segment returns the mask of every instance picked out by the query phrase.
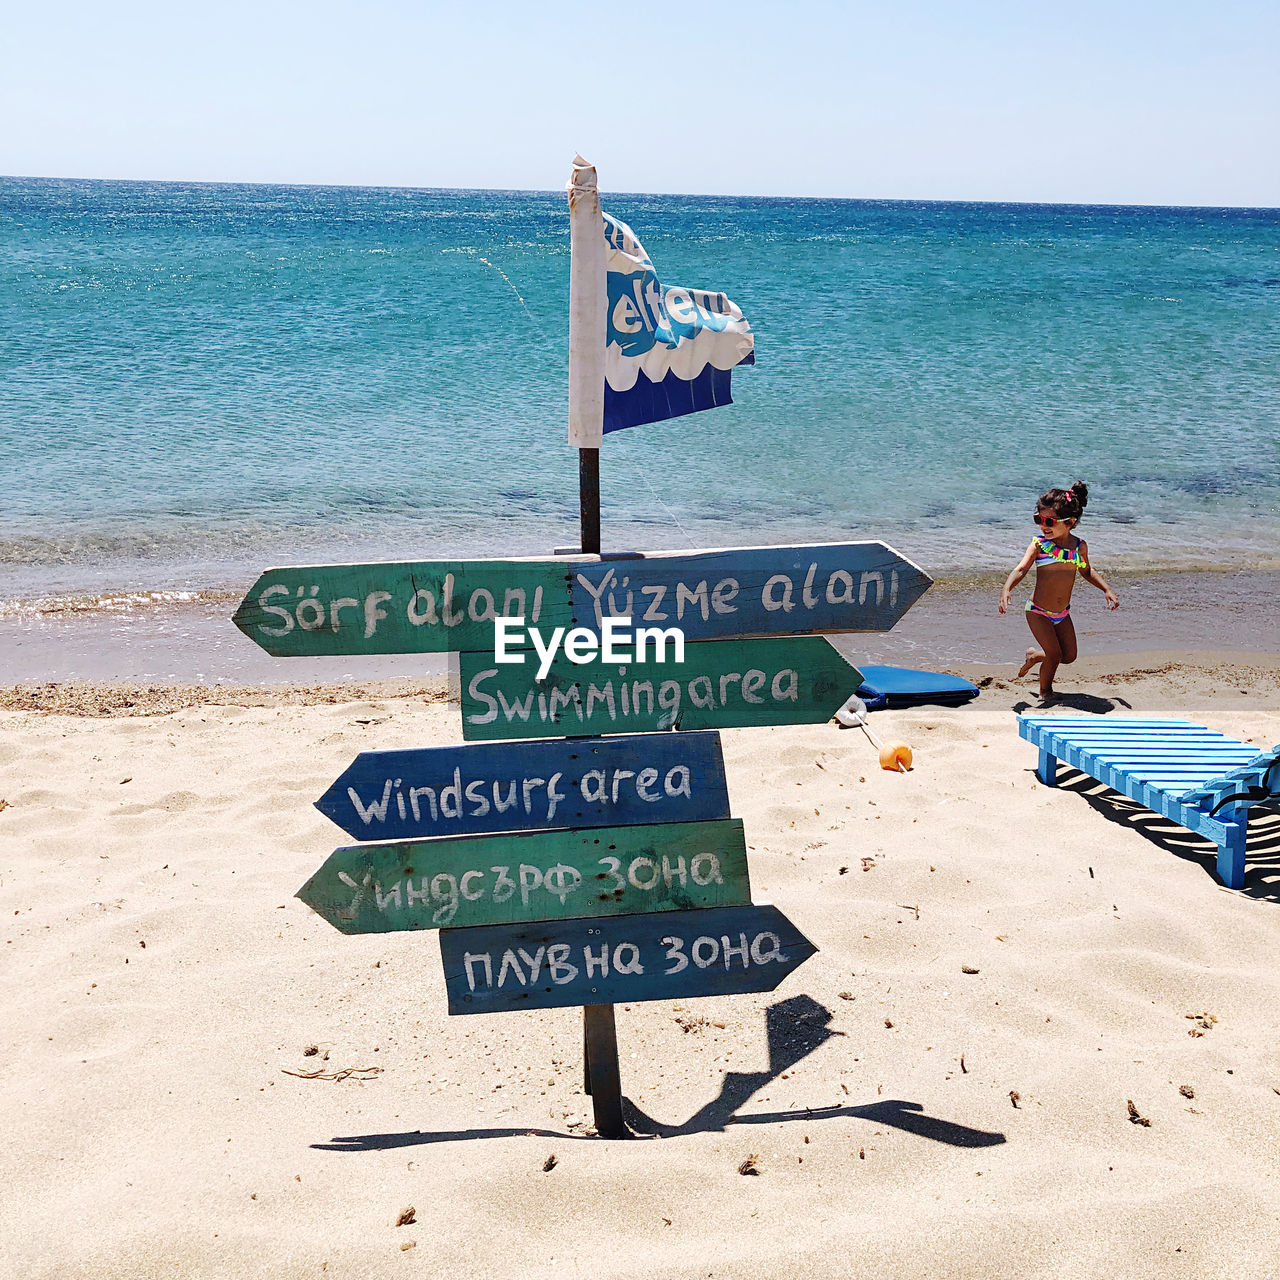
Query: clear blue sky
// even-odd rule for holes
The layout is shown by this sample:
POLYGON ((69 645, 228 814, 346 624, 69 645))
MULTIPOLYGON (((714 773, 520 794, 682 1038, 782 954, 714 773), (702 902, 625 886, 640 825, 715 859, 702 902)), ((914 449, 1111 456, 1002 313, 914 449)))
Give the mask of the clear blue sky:
POLYGON ((887 0, 873 4, 696 0, 645 5, 489 0, 334 2, 70 2, 16 5, 6 20, 0 90, 0 173, 50 176, 551 189, 563 184, 575 148, 597 164, 605 190, 872 197, 1280 206, 1280 3, 1237 0, 1047 4, 1040 0, 887 0))

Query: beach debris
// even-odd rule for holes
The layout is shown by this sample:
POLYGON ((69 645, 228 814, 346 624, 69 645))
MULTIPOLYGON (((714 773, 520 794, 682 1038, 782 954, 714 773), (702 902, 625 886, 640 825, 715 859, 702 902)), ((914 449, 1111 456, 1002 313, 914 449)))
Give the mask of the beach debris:
POLYGON ((838 992, 838 998, 848 1001, 853 1001, 856 997, 851 992, 845 991, 838 992))
POLYGON ((376 1065, 369 1067, 355 1067, 345 1068, 334 1071, 317 1070, 313 1071, 305 1071, 282 1068, 282 1073, 304 1079, 316 1079, 340 1082, 352 1078, 362 1080, 373 1079, 385 1069, 376 1065))
POLYGON ((711 1027, 716 1027, 723 1030, 726 1024, 713 1022, 706 1017, 687 1014, 675 1017, 676 1024, 680 1026, 684 1033, 699 1033, 711 1027))
POLYGON ((1191 1013, 1184 1015, 1185 1019, 1193 1020, 1194 1026, 1188 1030, 1188 1034, 1193 1037, 1200 1037, 1217 1022, 1216 1016, 1207 1012, 1198 1013, 1191 1013))
POLYGON ((749 1154, 746 1159, 742 1161, 737 1170, 740 1175, 748 1176, 759 1176, 760 1172, 758 1165, 758 1156, 754 1154, 749 1154))
POLYGON ((888 1018, 884 1018, 884 1024, 885 1028, 890 1029, 894 1028, 894 1023, 888 1018))
POLYGON ((862 871, 866 872, 874 868, 874 857, 864 856, 861 859, 862 871))
POLYGON ((965 1064, 965 1056, 963 1053, 960 1057, 960 1069, 962 1074, 967 1074, 967 1068, 965 1064))
POLYGON ((859 1159, 864 1160, 866 1159, 865 1148, 859 1148, 859 1159))
POLYGON ((416 1212, 414 1206, 407 1206, 400 1211, 395 1222, 396 1227, 414 1224, 416 1221, 416 1212))
POLYGON ((303 1051, 303 1056, 309 1057, 318 1055, 319 1051, 318 1045, 313 1044, 305 1047, 303 1051))
POLYGON ((663 1216, 662 1220, 665 1226, 671 1226, 673 1221, 672 1219, 663 1216))
POLYGON ((559 1163, 558 1158, 553 1152, 546 1159, 541 1169, 545 1173, 552 1171, 559 1163))
POLYGON ((1016 1090, 1010 1090, 1008 1095, 1014 1109, 1019 1109, 1020 1093, 1016 1090))
MULTIPOLYGON (((844 875, 849 872, 849 868, 846 864, 846 866, 841 866, 838 871, 838 875, 844 875)), ((0 808, 4 807, 2 802, 0 802, 0 808)))
POLYGON ((132 776, 129 776, 122 779, 121 780, 119 785, 124 785, 132 781, 132 776))
POLYGON ((919 907, 902 904, 896 904, 900 909, 913 912, 916 920, 919 921, 919 907))
POLYGON ((977 975, 980 971, 978 968, 967 965, 961 965, 961 973, 969 975, 977 975))
POLYGON ((1151 1127, 1151 1120, 1142 1116, 1139 1112, 1132 1100, 1127 1100, 1128 1116, 1131 1123, 1145 1127, 1151 1127))
POLYGON ((1189 1085, 1184 1084, 1179 1087, 1179 1093, 1184 1097, 1188 1099, 1193 1099, 1195 1096, 1194 1089, 1189 1085))
POLYGON ((400 1251, 407 1251, 416 1247, 416 1241, 405 1241, 400 1244, 400 1251))
POLYGON ((878 751, 881 768, 887 771, 902 772, 909 771, 912 765, 912 750, 907 744, 899 742, 884 744, 872 733, 867 723, 867 707, 861 699, 854 695, 835 713, 836 720, 846 728, 861 727, 868 740, 878 751))
POLYGON ((1 812, 10 807, 12 807, 8 801, 0 797, 0 812, 1 812))

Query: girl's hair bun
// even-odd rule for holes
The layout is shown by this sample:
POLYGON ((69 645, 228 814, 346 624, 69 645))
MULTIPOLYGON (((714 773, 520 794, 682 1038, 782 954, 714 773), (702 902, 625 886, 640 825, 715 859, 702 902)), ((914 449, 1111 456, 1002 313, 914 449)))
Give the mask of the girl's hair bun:
POLYGON ((1088 498, 1088 488, 1087 483, 1077 480, 1070 488, 1067 492, 1067 497, 1075 499, 1081 511, 1086 507, 1088 498))

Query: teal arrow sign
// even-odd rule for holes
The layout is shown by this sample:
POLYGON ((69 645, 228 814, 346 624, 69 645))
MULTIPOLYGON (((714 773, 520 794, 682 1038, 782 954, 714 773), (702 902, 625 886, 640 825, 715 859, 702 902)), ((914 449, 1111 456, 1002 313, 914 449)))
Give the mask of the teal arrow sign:
POLYGON ((427 652, 494 651, 494 618, 522 616, 546 635, 559 626, 598 632, 605 617, 630 618, 634 627, 680 628, 688 641, 890 629, 931 584, 923 570, 881 542, 862 542, 550 558, 399 562, 270 569, 257 580, 233 616, 237 627, 268 652, 277 656, 322 656, 427 652))
POLYGON ((489 653, 460 654, 463 737, 469 740, 549 736, 555 732, 568 736, 825 722, 861 685, 862 674, 822 637, 792 637, 781 639, 711 642, 685 645, 685 662, 666 661, 637 664, 574 663, 561 656, 553 662, 544 680, 537 680, 537 655, 529 654, 523 663, 496 664, 489 653))
POLYGON ((749 902, 750 896, 742 822, 726 820, 366 844, 338 849, 295 895, 343 933, 374 933, 681 910, 749 902))
POLYGON ((715 909, 616 918, 443 930, 440 939, 450 1014, 688 998, 773 990, 817 949, 774 905, 749 904, 715 909))

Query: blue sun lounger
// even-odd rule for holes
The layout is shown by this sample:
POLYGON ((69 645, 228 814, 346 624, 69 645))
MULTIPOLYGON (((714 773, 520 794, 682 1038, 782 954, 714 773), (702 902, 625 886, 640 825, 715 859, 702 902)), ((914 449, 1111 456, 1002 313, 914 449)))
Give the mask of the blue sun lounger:
POLYGON ((1037 775, 1046 785, 1055 786, 1058 761, 1064 762, 1169 819, 1213 841, 1218 846, 1217 869, 1222 880, 1233 890, 1243 887, 1249 805, 1280 796, 1280 745, 1266 752, 1200 726, 1177 720, 1099 717, 1019 716, 1019 735, 1039 748, 1037 775))

